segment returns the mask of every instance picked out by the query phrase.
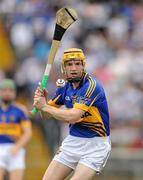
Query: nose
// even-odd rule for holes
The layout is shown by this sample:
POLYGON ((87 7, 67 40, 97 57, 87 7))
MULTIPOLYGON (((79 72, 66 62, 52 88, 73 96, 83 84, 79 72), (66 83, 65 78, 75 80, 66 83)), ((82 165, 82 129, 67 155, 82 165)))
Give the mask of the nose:
POLYGON ((76 66, 77 65, 73 64, 72 63, 71 70, 76 70, 76 66))

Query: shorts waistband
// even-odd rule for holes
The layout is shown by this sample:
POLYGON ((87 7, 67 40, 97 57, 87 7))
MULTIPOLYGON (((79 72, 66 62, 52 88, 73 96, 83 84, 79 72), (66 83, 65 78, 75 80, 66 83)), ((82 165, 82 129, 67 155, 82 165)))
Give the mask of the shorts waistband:
POLYGON ((90 140, 91 141, 102 142, 100 141, 105 142, 110 141, 110 136, 100 137, 94 137, 90 138, 80 137, 76 136, 68 135, 68 137, 74 139, 75 138, 76 139, 88 141, 90 140))

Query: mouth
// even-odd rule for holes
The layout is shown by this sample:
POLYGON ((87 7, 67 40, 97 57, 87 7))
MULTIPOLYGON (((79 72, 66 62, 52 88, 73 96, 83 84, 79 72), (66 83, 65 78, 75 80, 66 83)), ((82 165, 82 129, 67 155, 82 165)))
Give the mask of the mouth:
POLYGON ((72 77, 75 77, 79 74, 74 72, 72 73, 70 73, 72 77))
POLYGON ((77 73, 75 72, 71 72, 71 75, 77 75, 77 73))

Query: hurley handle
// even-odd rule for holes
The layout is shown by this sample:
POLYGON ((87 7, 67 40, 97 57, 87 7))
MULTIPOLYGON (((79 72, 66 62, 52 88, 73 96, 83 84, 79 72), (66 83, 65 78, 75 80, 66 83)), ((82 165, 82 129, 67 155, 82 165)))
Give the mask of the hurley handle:
MULTIPOLYGON (((47 85, 47 84, 49 77, 48 75, 44 75, 42 79, 41 86, 40 87, 42 91, 47 85)), ((35 115, 38 111, 39 110, 35 107, 34 107, 31 112, 32 115, 35 115)))

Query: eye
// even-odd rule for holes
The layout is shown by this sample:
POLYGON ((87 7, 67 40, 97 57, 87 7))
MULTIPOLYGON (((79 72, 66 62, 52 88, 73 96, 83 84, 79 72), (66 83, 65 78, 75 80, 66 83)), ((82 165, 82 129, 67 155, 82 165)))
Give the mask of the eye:
POLYGON ((72 66, 72 63, 70 62, 67 63, 68 66, 72 66))
POLYGON ((74 63, 78 66, 82 63, 79 62, 74 63))
POLYGON ((71 66, 73 64, 70 62, 65 62, 65 66, 71 66))

